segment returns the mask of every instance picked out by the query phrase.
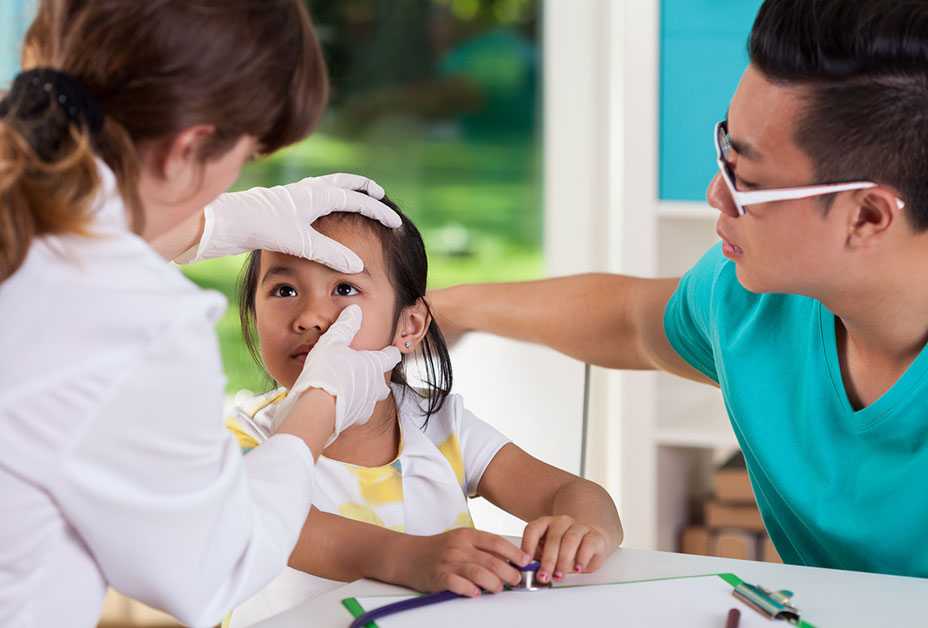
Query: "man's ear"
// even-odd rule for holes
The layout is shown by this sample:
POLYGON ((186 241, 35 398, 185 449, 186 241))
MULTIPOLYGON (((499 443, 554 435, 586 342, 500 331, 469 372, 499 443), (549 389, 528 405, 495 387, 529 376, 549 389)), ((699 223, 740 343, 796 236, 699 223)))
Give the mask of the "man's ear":
POLYGON ((881 186, 859 191, 854 197, 855 206, 848 216, 847 226, 848 230, 847 244, 853 248, 865 248, 871 246, 882 239, 896 220, 902 219, 904 204, 893 190, 881 186))
POLYGON ((396 328, 396 332, 392 344, 399 349, 401 353, 406 354, 414 353, 427 333, 431 322, 431 316, 423 299, 419 298, 414 305, 406 307, 401 311, 396 328))

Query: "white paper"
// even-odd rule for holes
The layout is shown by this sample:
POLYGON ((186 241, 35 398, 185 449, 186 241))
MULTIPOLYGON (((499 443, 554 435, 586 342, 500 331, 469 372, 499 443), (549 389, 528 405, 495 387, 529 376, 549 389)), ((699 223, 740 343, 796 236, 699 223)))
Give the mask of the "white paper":
MULTIPOLYGON (((462 628, 567 626, 571 628, 590 626, 607 626, 619 628, 657 627, 724 628, 729 610, 737 607, 741 612, 740 628, 772 628, 773 624, 732 596, 732 587, 717 575, 701 577, 563 588, 537 591, 509 591, 473 599, 461 599, 404 612, 377 620, 379 628, 462 628)), ((412 596, 393 597, 363 597, 358 600, 365 612, 412 596)))

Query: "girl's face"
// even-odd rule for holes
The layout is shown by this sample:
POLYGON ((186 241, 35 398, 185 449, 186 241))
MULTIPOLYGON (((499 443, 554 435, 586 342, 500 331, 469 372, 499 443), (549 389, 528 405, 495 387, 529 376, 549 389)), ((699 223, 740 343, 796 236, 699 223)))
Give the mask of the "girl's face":
POLYGON ((363 322, 351 345, 354 349, 379 350, 390 345, 402 346, 401 329, 395 330, 395 292, 389 280, 380 242, 374 234, 350 221, 322 220, 314 224, 314 228, 352 249, 364 261, 364 271, 352 275, 339 273, 319 263, 281 253, 262 251, 255 302, 256 323, 262 358, 269 373, 281 386, 292 387, 301 372, 308 352, 348 304, 358 304, 363 312, 363 322))

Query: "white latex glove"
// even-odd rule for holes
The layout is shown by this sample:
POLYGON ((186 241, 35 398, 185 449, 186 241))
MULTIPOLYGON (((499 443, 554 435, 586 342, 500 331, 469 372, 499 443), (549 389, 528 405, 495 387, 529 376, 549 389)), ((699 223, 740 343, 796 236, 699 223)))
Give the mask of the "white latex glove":
POLYGON ((338 318, 318 340, 307 356, 302 372, 274 414, 274 430, 286 419, 300 395, 310 388, 320 388, 336 398, 335 430, 324 447, 332 443, 342 431, 351 426, 365 424, 370 417, 376 403, 390 395, 384 376, 400 362, 401 354, 397 348, 391 346, 379 351, 366 351, 351 349, 349 345, 360 328, 362 320, 362 311, 358 305, 350 305, 343 310, 338 318))
POLYGON ((392 228, 400 227, 401 221, 397 214, 378 200, 383 198, 384 190, 372 180, 358 175, 340 173, 308 178, 290 184, 268 188, 253 188, 247 191, 223 194, 206 208, 204 230, 200 242, 174 261, 188 263, 260 249, 280 252, 320 262, 340 272, 355 273, 363 271, 363 263, 357 255, 346 247, 314 230, 310 224, 319 217, 338 211, 360 213, 392 228))

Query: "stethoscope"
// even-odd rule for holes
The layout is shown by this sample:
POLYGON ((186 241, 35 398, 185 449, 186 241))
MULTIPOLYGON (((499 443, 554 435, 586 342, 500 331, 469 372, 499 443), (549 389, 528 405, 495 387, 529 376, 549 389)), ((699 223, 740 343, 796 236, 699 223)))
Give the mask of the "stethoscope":
MULTIPOLYGON (((442 591, 397 602, 369 611, 358 617, 350 624, 350 628, 362 628, 380 618, 432 605, 465 597, 449 591, 442 591)), ((536 573, 540 567, 539 561, 534 561, 520 568, 521 574, 520 584, 513 586, 507 586, 507 590, 516 591, 536 591, 543 588, 551 588, 551 582, 545 583, 536 580, 536 573)))

